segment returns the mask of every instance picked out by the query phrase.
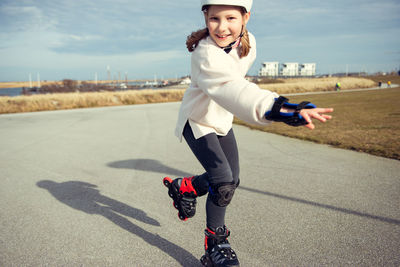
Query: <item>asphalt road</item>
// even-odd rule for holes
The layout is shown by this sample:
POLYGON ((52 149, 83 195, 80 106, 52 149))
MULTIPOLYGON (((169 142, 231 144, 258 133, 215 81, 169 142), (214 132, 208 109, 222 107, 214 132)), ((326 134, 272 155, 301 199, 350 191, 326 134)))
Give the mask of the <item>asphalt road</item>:
MULTIPOLYGON (((203 252, 203 232, 205 225, 204 198, 199 199, 198 211, 195 217, 186 222, 180 221, 162 182, 163 175, 184 176, 201 173, 202 169, 185 143, 179 143, 173 133, 179 103, 130 106, 17 114, 0 116, 0 266, 199 266, 199 259, 203 252)), ((400 266, 400 162, 251 130, 240 126, 234 126, 239 147, 241 164, 241 185, 228 209, 227 224, 232 233, 230 240, 243 266, 384 266, 400 266)))

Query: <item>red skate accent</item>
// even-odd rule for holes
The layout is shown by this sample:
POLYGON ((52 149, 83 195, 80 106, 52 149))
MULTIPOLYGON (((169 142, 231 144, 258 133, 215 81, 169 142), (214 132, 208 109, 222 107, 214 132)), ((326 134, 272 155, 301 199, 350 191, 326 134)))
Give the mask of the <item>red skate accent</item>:
POLYGON ((188 217, 181 217, 178 212, 178 218, 183 221, 187 221, 188 219, 188 217))
MULTIPOLYGON (((205 236, 205 241, 204 248, 205 246, 205 251, 207 251, 208 247, 208 243, 207 242, 209 237, 206 235, 205 236)), ((212 231, 207 227, 206 231, 214 235, 216 234, 216 233, 212 231)))
POLYGON ((163 184, 167 187, 172 183, 172 179, 169 177, 165 177, 163 180, 163 184))
POLYGON ((193 192, 197 197, 197 193, 192 184, 192 180, 194 177, 194 176, 189 178, 188 177, 184 177, 182 180, 180 189, 179 189, 181 194, 187 193, 191 193, 193 192))
POLYGON ((211 230, 207 227, 207 231, 212 234, 215 235, 216 233, 211 230))

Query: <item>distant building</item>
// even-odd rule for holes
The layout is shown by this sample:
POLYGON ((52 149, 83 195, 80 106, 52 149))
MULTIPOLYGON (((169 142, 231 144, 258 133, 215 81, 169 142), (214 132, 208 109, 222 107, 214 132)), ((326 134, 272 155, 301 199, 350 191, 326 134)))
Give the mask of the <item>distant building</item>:
POLYGON ((268 76, 272 77, 279 76, 279 62, 264 62, 262 65, 262 67, 259 72, 259 76, 268 76))
POLYGON ((279 62, 263 62, 258 74, 261 76, 276 77, 280 76, 289 77, 299 77, 297 76, 303 77, 316 76, 316 63, 305 63, 301 64, 293 62, 291 63, 285 63, 279 64, 279 62))
POLYGON ((291 77, 298 76, 299 72, 299 64, 297 63, 283 63, 282 66, 281 72, 281 76, 289 76, 291 77))
POLYGON ((316 63, 303 63, 305 64, 300 64, 300 71, 299 75, 302 76, 315 76, 316 72, 316 63))

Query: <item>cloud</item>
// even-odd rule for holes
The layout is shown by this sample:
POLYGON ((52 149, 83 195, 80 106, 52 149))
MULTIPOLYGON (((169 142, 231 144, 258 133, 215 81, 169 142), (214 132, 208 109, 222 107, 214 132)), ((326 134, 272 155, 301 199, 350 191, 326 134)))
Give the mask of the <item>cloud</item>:
POLYGON ((400 24, 399 18, 400 8, 400 2, 393 0, 386 0, 378 2, 374 0, 358 0, 346 1, 342 0, 321 2, 316 0, 307 0, 301 1, 289 0, 256 1, 254 5, 255 7, 251 25, 257 25, 258 31, 263 28, 259 25, 264 25, 263 31, 274 35, 276 34, 289 33, 296 37, 299 36, 320 36, 336 34, 345 32, 349 33, 358 32, 377 32, 389 28, 399 28, 400 24))
POLYGON ((72 35, 68 35, 67 38, 68 38, 75 41, 86 41, 99 40, 103 37, 96 35, 81 35, 81 36, 70 34, 72 35))
MULTIPOLYGON (((100 66, 110 64, 119 69, 137 73, 172 72, 175 68, 177 72, 187 74, 190 66, 190 56, 185 49, 186 36, 195 30, 204 27, 204 22, 200 8, 200 1, 177 0, 173 1, 147 0, 68 0, 0 0, 0 67, 6 71, 9 67, 24 69, 35 68, 50 68, 62 70, 73 69, 74 73, 79 73, 78 68, 96 69, 100 66)), ((354 0, 350 1, 340 0, 322 2, 318 0, 271 0, 267 1, 257 0, 253 5, 252 14, 248 28, 257 38, 258 58, 252 73, 257 72, 259 62, 266 61, 272 57, 279 61, 289 60, 294 61, 321 61, 325 62, 358 61, 363 58, 378 58, 382 55, 390 57, 382 51, 397 51, 400 44, 400 2, 396 0, 354 0)), ((4 71, 3 76, 9 75, 4 71)))
MULTIPOLYGON (((56 1, 43 0, 35 1, 35 5, 29 4, 23 2, 18 4, 11 2, 7 5, 3 5, 0 12, 5 16, 3 27, 7 29, 9 34, 13 34, 13 39, 22 39, 28 36, 33 37, 32 32, 36 32, 37 36, 48 41, 40 43, 56 53, 89 54, 99 55, 132 53, 138 50, 155 51, 163 49, 176 49, 184 44, 185 37, 193 30, 192 17, 176 16, 177 11, 182 12, 185 8, 193 10, 192 4, 185 1, 179 1, 172 4, 168 2, 162 2, 154 0, 140 1, 93 1, 89 0, 81 1, 56 1)), ((10 40, 5 36, 0 41, 6 46, 15 46, 17 42, 10 40)))
POLYGON ((12 5, 6 6, 0 6, 0 19, 2 31, 8 33, 16 33, 45 31, 55 29, 56 21, 51 19, 44 15, 41 9, 35 6, 23 6, 13 3, 12 5))

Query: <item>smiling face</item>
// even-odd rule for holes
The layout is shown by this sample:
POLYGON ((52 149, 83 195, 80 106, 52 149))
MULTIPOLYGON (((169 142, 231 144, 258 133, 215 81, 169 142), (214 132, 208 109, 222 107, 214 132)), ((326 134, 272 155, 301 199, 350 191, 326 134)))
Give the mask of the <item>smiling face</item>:
POLYGON ((250 13, 242 13, 242 9, 239 7, 233 6, 215 5, 211 5, 204 14, 208 30, 211 37, 220 47, 225 47, 238 39, 241 33, 243 27, 248 21, 250 17, 250 13))

